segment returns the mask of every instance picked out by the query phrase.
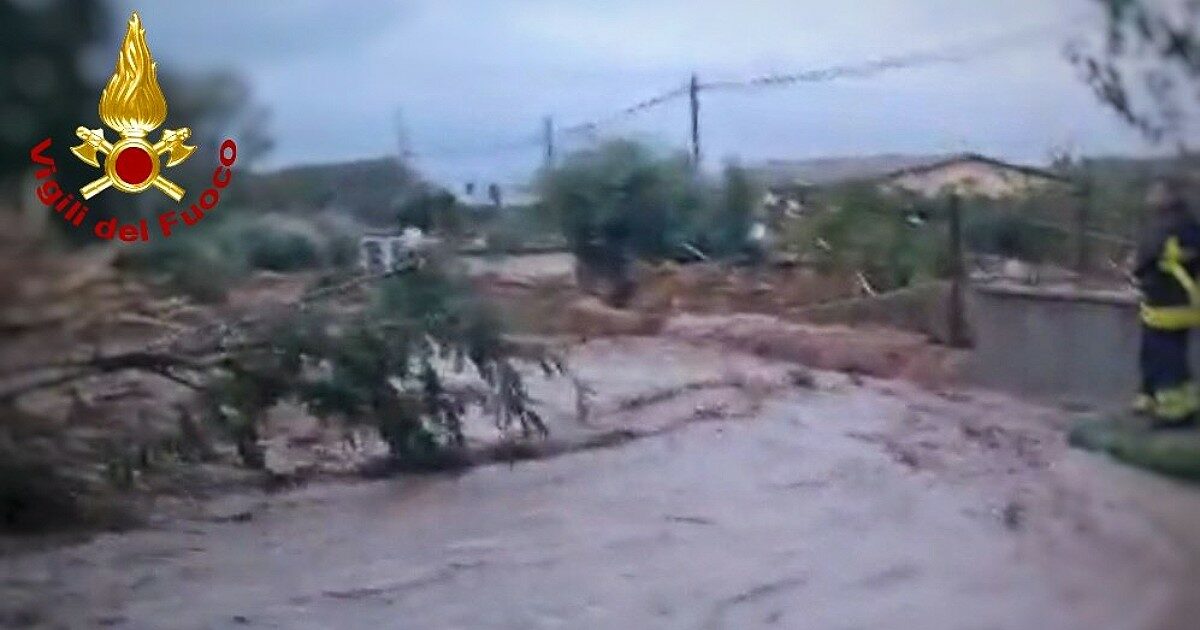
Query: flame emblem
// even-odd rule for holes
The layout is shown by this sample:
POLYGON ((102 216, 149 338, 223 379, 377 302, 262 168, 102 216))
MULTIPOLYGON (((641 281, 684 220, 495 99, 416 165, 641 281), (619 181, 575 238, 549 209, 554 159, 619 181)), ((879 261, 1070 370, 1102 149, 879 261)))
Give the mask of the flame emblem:
POLYGON ((140 16, 134 11, 128 22, 127 30, 118 55, 114 73, 101 94, 98 109, 100 119, 121 137, 114 143, 107 142, 102 129, 77 128, 76 135, 83 143, 70 149, 81 161, 100 168, 99 153, 104 155, 104 176, 82 187, 80 191, 84 199, 89 199, 110 186, 127 193, 139 193, 153 186, 177 202, 183 198, 185 190, 161 174, 163 155, 167 156, 167 167, 175 166, 188 158, 196 148, 185 144, 192 134, 189 128, 168 129, 163 131, 158 142, 152 144, 146 140, 147 135, 164 123, 167 115, 167 103, 157 79, 157 68, 148 47, 140 16))

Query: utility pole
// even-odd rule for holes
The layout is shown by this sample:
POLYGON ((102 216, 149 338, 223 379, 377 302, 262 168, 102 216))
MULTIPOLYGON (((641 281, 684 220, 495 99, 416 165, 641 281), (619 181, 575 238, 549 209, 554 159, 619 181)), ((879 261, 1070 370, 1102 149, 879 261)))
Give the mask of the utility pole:
POLYGON ((545 149, 545 167, 549 169, 554 167, 555 155, 553 116, 545 116, 543 122, 543 126, 545 149))
POLYGON ((692 161, 693 167, 698 168, 700 164, 700 159, 701 155, 700 150, 699 115, 699 83, 697 75, 694 72, 691 77, 689 88, 690 102, 691 128, 691 145, 692 161))
POLYGON ((411 147, 411 140, 403 112, 402 108, 397 107, 394 113, 394 118, 396 133, 398 156, 401 163, 407 163, 413 155, 411 147))
POLYGON ((964 347, 968 345, 966 330, 964 296, 966 277, 962 239, 961 200, 957 192, 952 192, 948 199, 948 230, 950 257, 950 293, 947 311, 948 319, 948 344, 952 347, 964 347))

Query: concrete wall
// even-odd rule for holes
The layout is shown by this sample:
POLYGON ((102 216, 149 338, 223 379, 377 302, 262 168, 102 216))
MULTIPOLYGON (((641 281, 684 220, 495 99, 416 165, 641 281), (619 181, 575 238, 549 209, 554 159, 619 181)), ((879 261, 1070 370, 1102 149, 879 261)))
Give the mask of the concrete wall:
MULTIPOLYGON (((986 285, 974 287, 968 294, 968 315, 974 337, 975 349, 970 368, 973 379, 983 385, 1048 399, 1095 404, 1126 403, 1138 386, 1137 356, 1139 341, 1136 300, 1131 292, 1087 292, 986 285)), ((1199 339, 1192 342, 1193 366, 1200 366, 1199 339)))

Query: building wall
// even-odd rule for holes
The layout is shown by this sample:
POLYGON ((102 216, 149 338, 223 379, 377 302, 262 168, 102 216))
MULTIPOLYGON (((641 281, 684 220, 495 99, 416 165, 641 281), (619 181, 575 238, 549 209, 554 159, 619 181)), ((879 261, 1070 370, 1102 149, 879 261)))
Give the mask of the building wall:
POLYGON ((1000 167, 986 162, 965 160, 946 164, 933 169, 901 174, 884 183, 886 187, 897 188, 927 196, 935 196, 949 187, 963 194, 981 195, 993 198, 1023 194, 1054 183, 1051 179, 1035 176, 1019 170, 1000 167))

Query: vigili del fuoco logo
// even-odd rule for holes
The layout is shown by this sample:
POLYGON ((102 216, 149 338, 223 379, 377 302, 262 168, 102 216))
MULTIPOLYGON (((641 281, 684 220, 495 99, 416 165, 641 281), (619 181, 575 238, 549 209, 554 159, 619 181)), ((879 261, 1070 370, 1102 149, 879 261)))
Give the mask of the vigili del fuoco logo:
MULTIPOLYGON (((88 209, 84 203, 109 188, 128 194, 136 194, 155 188, 177 203, 186 195, 184 188, 164 175, 163 169, 179 165, 190 157, 197 148, 186 143, 191 137, 191 128, 163 129, 156 143, 149 140, 149 135, 166 121, 168 103, 157 81, 157 65, 152 57, 140 16, 135 11, 131 16, 118 55, 114 72, 100 96, 98 111, 100 120, 118 135, 114 143, 108 140, 103 129, 79 126, 74 134, 83 142, 70 151, 84 163, 103 170, 103 175, 79 188, 80 199, 65 191, 52 176, 57 173, 54 159, 46 154, 52 143, 48 137, 31 150, 31 160, 40 167, 34 174, 41 183, 36 191, 38 199, 75 227, 83 226, 88 209)), ((210 185, 188 209, 178 212, 171 210, 158 214, 158 230, 167 238, 180 221, 187 226, 193 226, 218 204, 220 193, 232 179, 231 167, 236 160, 236 143, 230 138, 221 143, 218 153, 219 164, 213 172, 210 185)), ((134 224, 118 225, 115 218, 96 221, 93 232, 98 237, 109 241, 115 236, 124 241, 150 241, 148 221, 144 218, 134 224)))

